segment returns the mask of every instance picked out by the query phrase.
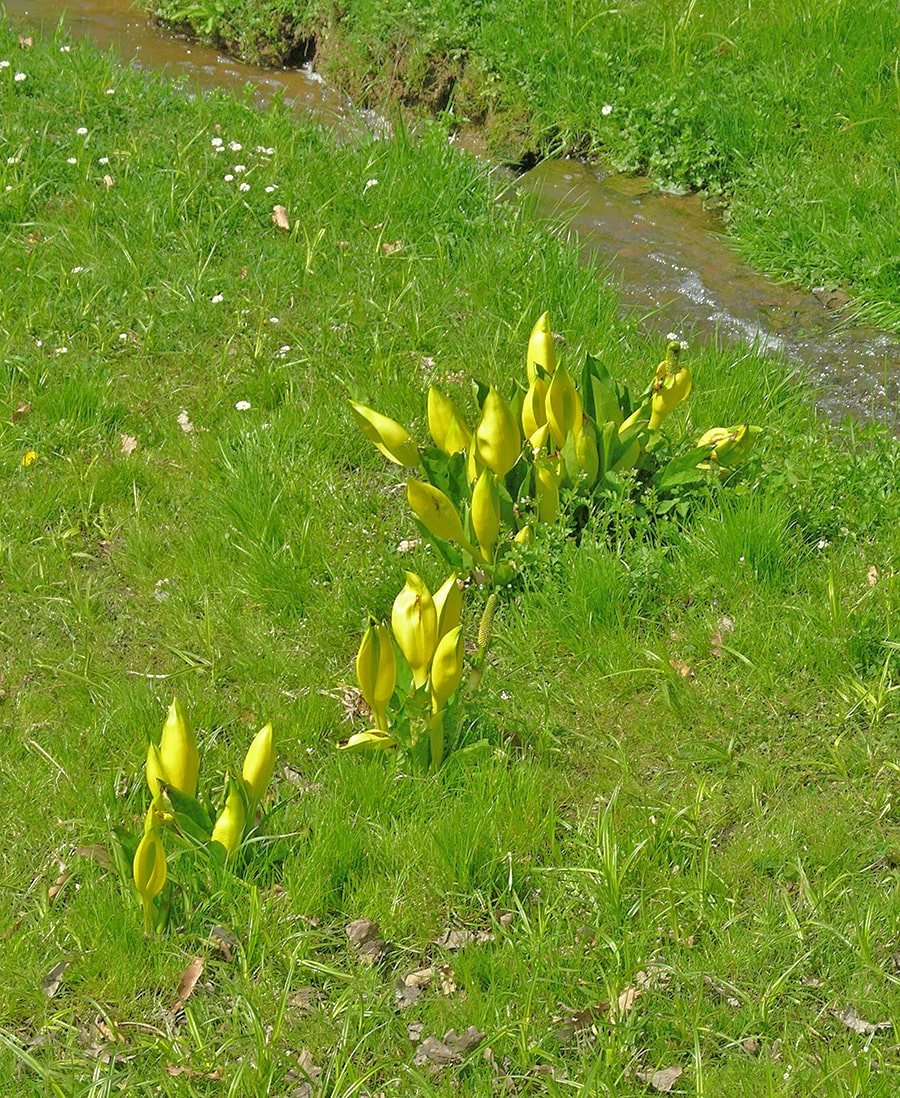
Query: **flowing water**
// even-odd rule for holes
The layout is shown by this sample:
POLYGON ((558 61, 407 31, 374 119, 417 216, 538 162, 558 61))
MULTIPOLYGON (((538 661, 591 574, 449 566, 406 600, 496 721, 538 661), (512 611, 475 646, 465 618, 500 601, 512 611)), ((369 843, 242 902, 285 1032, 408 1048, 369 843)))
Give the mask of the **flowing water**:
MULTIPOLYGON (((895 410, 900 399, 900 340, 889 333, 842 321, 843 294, 806 290, 772 282, 751 269, 725 240, 721 220, 697 195, 660 194, 647 180, 603 171, 574 161, 546 161, 516 180, 515 187, 533 197, 538 212, 575 238, 586 256, 595 260, 620 289, 623 307, 638 314, 644 325, 663 334, 673 330, 692 340, 715 338, 722 346, 748 344, 793 363, 819 391, 819 408, 833 420, 880 418, 896 425, 895 410)), ((124 59, 147 69, 163 69, 199 88, 227 88, 241 93, 251 83, 261 104, 279 96, 296 110, 311 114, 332 128, 351 133, 378 126, 378 119, 355 112, 309 68, 269 70, 240 63, 206 46, 160 29, 124 0, 4 0, 8 15, 20 26, 53 28, 64 11, 67 29, 116 50, 124 59)))

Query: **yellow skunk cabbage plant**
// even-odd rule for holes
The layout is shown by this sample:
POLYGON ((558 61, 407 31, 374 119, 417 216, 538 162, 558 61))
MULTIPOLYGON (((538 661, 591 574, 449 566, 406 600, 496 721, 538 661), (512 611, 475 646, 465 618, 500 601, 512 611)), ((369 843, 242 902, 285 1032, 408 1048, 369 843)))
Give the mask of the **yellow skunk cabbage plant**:
MULTIPOLYGON (((462 589, 454 572, 433 595, 417 574, 407 572, 404 585, 393 602, 390 626, 372 619, 362 638, 356 660, 356 670, 360 693, 372 714, 369 727, 353 733, 337 744, 340 749, 349 752, 400 751, 417 771, 433 773, 439 769, 446 754, 445 739, 457 731, 464 685, 474 686, 480 677, 491 635, 490 617, 482 620, 477 649, 467 671, 465 645, 461 623, 462 589)), ((489 600, 491 617, 494 604, 489 600)))
POLYGON ((693 445, 683 434, 674 446, 664 431, 673 412, 691 395, 692 374, 682 355, 687 346, 670 334, 664 356, 645 390, 635 396, 597 357, 587 354, 579 371, 573 371, 558 356, 547 312, 535 324, 527 344, 524 383, 516 383, 506 397, 497 387, 475 383, 477 412, 471 424, 455 401, 433 385, 427 393, 427 418, 433 446, 417 446, 402 425, 352 401, 353 414, 365 434, 391 461, 412 470, 407 483, 407 499, 421 529, 457 572, 473 574, 490 588, 508 585, 523 565, 522 547, 540 524, 578 524, 577 511, 602 511, 607 503, 628 497, 637 510, 656 518, 686 516, 693 495, 735 478, 762 429, 747 423, 709 430, 693 445))
POLYGON ((163 928, 169 911, 169 876, 166 843, 180 859, 203 852, 217 864, 230 864, 251 832, 256 831, 257 821, 275 765, 275 744, 271 723, 265 725, 255 736, 246 753, 239 776, 225 776, 221 805, 201 790, 199 753, 191 723, 177 699, 172 700, 159 743, 149 743, 145 765, 145 777, 151 800, 145 819, 143 836, 137 842, 125 828, 115 828, 117 862, 122 876, 131 881, 141 901, 146 933, 163 928))

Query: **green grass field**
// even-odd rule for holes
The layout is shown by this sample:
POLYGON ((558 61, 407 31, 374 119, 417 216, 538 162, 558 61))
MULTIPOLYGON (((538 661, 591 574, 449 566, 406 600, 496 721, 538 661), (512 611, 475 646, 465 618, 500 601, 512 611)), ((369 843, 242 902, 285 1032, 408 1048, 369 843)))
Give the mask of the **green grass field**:
POLYGON ((615 295, 521 207, 498 203, 490 169, 448 146, 446 121, 389 141, 346 144, 277 108, 267 115, 225 95, 194 98, 165 80, 125 69, 61 32, 20 48, 17 31, 0 22, 0 466, 0 651, 0 1093, 11 1095, 486 1095, 682 1095, 894 1098, 900 1073, 898 669, 898 445, 881 428, 824 428, 782 364, 741 350, 690 349, 695 392, 665 425, 673 439, 744 418, 764 426, 757 478, 677 524, 646 521, 626 504, 590 522, 577 543, 560 524, 540 540, 529 582, 498 616, 490 664, 462 734, 484 748, 451 756, 437 777, 410 776, 389 757, 340 755, 333 745, 352 730, 343 706, 367 612, 385 616, 408 568, 437 587, 446 571, 429 547, 397 552, 416 532, 391 471, 353 425, 345 396, 368 402, 425 436, 425 388, 438 380, 472 413, 471 381, 521 378, 530 325, 546 307, 572 364, 588 349, 633 385, 649 382, 661 349, 617 316, 615 295), (263 722, 273 720, 279 750, 265 835, 230 870, 172 862, 173 912, 166 931, 145 938, 137 896, 110 863, 116 826, 137 833, 148 803, 143 760, 175 693, 192 715, 214 797, 263 722), (485 1037, 443 1066, 414 1062, 421 1042, 475 1026, 485 1037), (345 929, 361 916, 377 921, 391 948, 374 965, 362 962, 345 929), (425 968, 429 985, 401 1011, 397 983, 425 968), (177 989, 184 969, 200 956, 205 968, 189 998, 177 989), (270 220, 274 203, 284 205, 293 229, 281 233, 270 220))
POLYGON ((850 289, 858 311, 890 328, 900 323, 900 272, 897 228, 900 212, 894 151, 899 141, 900 80, 895 46, 900 34, 900 12, 890 0, 825 0, 816 4, 783 0, 637 0, 609 6, 586 0, 439 0, 387 3, 383 0, 238 0, 226 6, 211 0, 146 0, 148 9, 181 25, 186 21, 247 57, 268 60, 303 55, 315 41, 317 67, 358 104, 385 108, 396 101, 444 115, 454 127, 477 126, 495 152, 514 161, 566 151, 601 159, 623 170, 645 172, 658 182, 702 189, 726 199, 730 230, 752 263, 781 279, 850 289))

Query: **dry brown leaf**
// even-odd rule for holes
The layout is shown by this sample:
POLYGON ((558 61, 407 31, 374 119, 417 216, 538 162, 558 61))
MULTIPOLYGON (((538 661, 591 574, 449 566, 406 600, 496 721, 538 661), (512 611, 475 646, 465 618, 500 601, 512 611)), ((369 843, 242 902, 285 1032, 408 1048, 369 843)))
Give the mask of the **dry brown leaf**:
POLYGON ((597 1019, 609 1015, 610 1005, 607 1000, 600 1003, 588 1006, 578 1011, 574 1011, 564 1006, 565 1014, 553 1017, 553 1022, 557 1025, 556 1036, 559 1042, 564 1043, 585 1032, 594 1032, 594 1024, 597 1019))
POLYGON ((228 962, 232 962, 234 952, 239 946, 239 941, 233 934, 224 927, 216 925, 212 929, 210 933, 210 941, 213 946, 223 957, 228 962))
POLYGON ((755 1057, 759 1054, 761 1047, 761 1043, 759 1039, 754 1037, 748 1037, 742 1041, 742 1049, 750 1055, 755 1057))
POLYGON ((402 251, 404 247, 403 242, 399 240, 392 242, 383 242, 381 245, 381 249, 384 255, 388 256, 402 251))
POLYGON ((458 1053, 443 1042, 434 1037, 428 1037, 417 1048, 413 1061, 415 1065, 420 1066, 429 1063, 442 1067, 452 1064, 461 1063, 461 1057, 458 1053))
POLYGON ((860 1018, 853 1006, 849 1005, 845 1010, 838 1012, 833 1010, 831 1015, 844 1024, 847 1028, 860 1035, 867 1036, 872 1036, 884 1030, 892 1028, 892 1023, 888 1021, 876 1023, 871 1023, 860 1018))
POLYGON ((184 433, 189 433, 193 431, 193 426, 191 422, 187 410, 182 410, 177 417, 177 421, 179 425, 184 433))
POLYGON ((289 217, 286 209, 283 205, 277 204, 273 208, 271 219, 275 226, 281 231, 289 231, 291 227, 289 217))
POLYGON ((30 36, 20 35, 18 39, 18 45, 22 48, 31 48, 33 45, 33 38, 30 36))
POLYGON ((691 678, 695 677, 695 672, 687 663, 672 658, 669 662, 671 667, 677 671, 684 678, 691 678))
POLYGON ((167 1064, 165 1070, 168 1075, 174 1077, 183 1075, 188 1078, 197 1078, 211 1080, 221 1080, 224 1076, 223 1069, 220 1068, 210 1072, 204 1072, 195 1070, 185 1066, 179 1066, 167 1064))
POLYGON ((617 1001, 615 1011, 610 1011, 610 1021, 613 1022, 624 1017, 633 1009, 635 1004, 642 994, 642 992, 639 988, 631 987, 626 987, 619 995, 617 1001))
POLYGON ((463 929, 452 929, 448 928, 433 940, 433 944, 450 951, 457 951, 469 945, 479 945, 495 941, 492 932, 484 930, 475 931, 463 929))
POLYGON ((23 401, 19 401, 16 408, 11 415, 11 422, 15 423, 26 417, 32 411, 32 406, 30 402, 23 401))
POLYGON ((710 639, 710 651, 712 656, 716 657, 720 657, 725 654, 724 647, 724 639, 721 632, 717 630, 710 639))
POLYGON ((175 1001, 171 1009, 173 1014, 183 1009, 185 1003, 193 992, 203 972, 204 964, 203 956, 198 956, 183 971, 177 988, 175 1001))
POLYGON ((453 970, 450 964, 445 963, 435 966, 435 972, 439 989, 442 994, 446 996, 451 995, 458 991, 458 986, 455 981, 453 970))
POLYGON ((320 1075, 322 1069, 314 1064, 310 1051, 305 1046, 299 1054, 297 1060, 297 1068, 290 1070, 287 1074, 287 1078, 292 1081, 301 1080, 291 1093, 292 1098, 312 1098, 314 1087, 320 1075))
POLYGON ((407 1024, 407 1034, 408 1040, 412 1043, 416 1043, 420 1041, 424 1027, 424 1023, 421 1021, 417 1021, 407 1024))
POLYGON ((297 1008, 302 1012, 307 1013, 314 1011, 321 1002, 325 1001, 327 997, 325 993, 313 987, 307 987, 299 988, 296 992, 291 994, 288 1000, 288 1005, 297 1008))
POLYGON ((379 938, 381 934, 380 928, 376 922, 364 917, 355 920, 346 926, 345 930, 351 943, 358 947, 369 941, 379 938))
POLYGON ((56 995, 62 983, 63 974, 71 962, 68 961, 61 961, 54 966, 42 979, 42 989, 47 998, 51 998, 56 995))
POLYGON ((76 847, 75 852, 77 856, 88 858, 93 861, 102 868, 107 869, 111 868, 113 864, 113 858, 109 851, 103 846, 99 844, 90 844, 88 845, 76 847))
POLYGON ((53 885, 48 888, 48 902, 52 904, 71 875, 67 870, 65 863, 61 859, 58 863, 59 873, 53 885))
POLYGON ((127 456, 134 453, 138 446, 138 440, 133 436, 126 434, 122 434, 121 439, 120 452, 127 456))
POLYGON ((867 571, 867 583, 869 587, 873 587, 878 582, 879 574, 877 567, 872 564, 867 571))
POLYGON ((443 1043, 461 1055, 466 1055, 475 1048, 484 1040, 485 1036, 476 1026, 472 1025, 459 1034, 453 1028, 444 1035, 443 1043))
POLYGON ((109 190, 114 187, 115 181, 113 177, 108 174, 104 174, 102 181, 106 189, 109 190))
POLYGON ((647 1083, 659 1092, 670 1093, 676 1081, 683 1074, 683 1070, 679 1065, 674 1065, 658 1071, 636 1072, 636 1077, 642 1082, 647 1083))

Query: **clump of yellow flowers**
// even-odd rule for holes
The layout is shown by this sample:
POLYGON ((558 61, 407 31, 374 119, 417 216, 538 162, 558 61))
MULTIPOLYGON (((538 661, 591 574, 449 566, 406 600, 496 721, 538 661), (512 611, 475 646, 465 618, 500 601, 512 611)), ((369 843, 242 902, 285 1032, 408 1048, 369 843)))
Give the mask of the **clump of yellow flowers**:
POLYGON ((132 878, 143 907, 145 933, 157 929, 165 922, 165 910, 157 903, 167 881, 167 861, 163 835, 168 830, 183 846, 208 849, 214 858, 225 862, 232 858, 255 823, 256 812, 263 799, 274 769, 275 747, 271 722, 266 724, 255 736, 245 756, 239 777, 226 774, 224 804, 213 819, 198 791, 200 760, 194 729, 176 697, 170 706, 159 743, 149 743, 145 766, 146 780, 152 799, 145 818, 144 830, 132 860, 132 878))
MULTIPOLYGON (((463 593, 456 574, 451 574, 433 595, 419 575, 407 571, 404 585, 393 602, 390 625, 372 619, 364 634, 356 657, 356 673, 360 692, 372 715, 372 728, 355 733, 338 745, 346 751, 404 750, 420 769, 435 772, 443 762, 446 725, 463 681, 465 669, 465 647, 461 619, 463 593)), ((482 637, 472 670, 482 661, 490 637, 482 637)))

